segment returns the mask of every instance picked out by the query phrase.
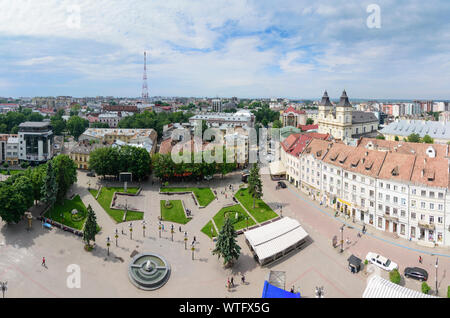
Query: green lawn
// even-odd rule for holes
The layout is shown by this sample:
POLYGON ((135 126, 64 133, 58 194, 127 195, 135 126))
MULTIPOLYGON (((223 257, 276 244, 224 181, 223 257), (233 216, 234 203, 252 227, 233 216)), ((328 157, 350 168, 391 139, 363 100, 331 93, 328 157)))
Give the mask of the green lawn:
POLYGON ((227 215, 232 221, 235 231, 247 227, 247 216, 248 218, 248 227, 255 225, 255 222, 239 204, 237 204, 232 206, 223 208, 213 217, 214 222, 216 225, 218 230, 220 231, 224 223, 225 213, 231 211, 230 213, 227 213, 227 215), (236 211, 238 213, 238 217, 236 220, 236 211))
POLYGON ((253 199, 248 193, 247 187, 246 189, 241 189, 236 193, 235 197, 249 212, 259 223, 272 219, 278 216, 264 201, 260 199, 256 199, 255 204, 255 208, 253 208, 253 199))
POLYGON ((207 236, 211 238, 211 228, 213 232, 213 237, 217 237, 217 233, 215 229, 211 220, 201 229, 201 233, 202 232, 207 235, 207 236))
MULTIPOLYGON (((102 187, 101 192, 97 200, 106 212, 118 223, 122 222, 123 217, 124 213, 124 210, 111 209, 110 206, 113 196, 114 192, 124 192, 124 187, 102 187)), ((127 214, 127 221, 129 218, 133 219, 133 217, 140 217, 136 220, 143 219, 143 213, 131 211, 133 212, 128 211, 127 214), (139 215, 135 214, 139 213, 139 215)), ((136 194, 139 188, 128 188, 126 193, 131 193, 136 194)))
POLYGON ((87 210, 79 195, 77 195, 71 200, 65 199, 63 205, 56 203, 50 210, 45 213, 44 217, 48 218, 65 225, 76 229, 81 230, 87 216, 87 210), (73 221, 71 213, 73 209, 80 211, 77 213, 81 213, 85 216, 79 221, 73 221), (63 217, 61 217, 61 213, 63 213, 63 217))
POLYGON ((210 188, 181 187, 162 187, 160 192, 175 192, 173 193, 181 192, 185 192, 189 191, 194 192, 194 196, 195 195, 200 206, 205 206, 205 207, 215 199, 215 195, 214 194, 210 188))
POLYGON ((143 212, 131 211, 129 211, 127 212, 126 221, 130 221, 141 220, 143 219, 143 212))
POLYGON ((165 204, 166 200, 161 200, 160 203, 161 218, 165 221, 169 221, 184 224, 188 223, 190 220, 185 215, 182 204, 181 200, 169 200, 172 206, 171 208, 166 208, 165 204))
MULTIPOLYGON (((21 172, 25 172, 25 170, 8 170, 10 171, 10 175, 14 175, 19 173, 21 172)), ((4 175, 7 175, 7 170, 1 170, 0 173, 4 175)))

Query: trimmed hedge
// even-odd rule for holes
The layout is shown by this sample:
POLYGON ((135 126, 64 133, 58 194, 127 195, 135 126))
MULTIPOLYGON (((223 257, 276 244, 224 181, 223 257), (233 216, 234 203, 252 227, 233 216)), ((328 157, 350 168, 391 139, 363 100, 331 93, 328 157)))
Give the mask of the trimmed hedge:
POLYGON ((429 285, 425 282, 423 282, 421 287, 422 291, 424 294, 428 294, 431 289, 429 285))
POLYGON ((400 284, 401 278, 401 276, 398 270, 396 269, 395 269, 391 271, 390 270, 389 275, 390 281, 396 284, 400 284))

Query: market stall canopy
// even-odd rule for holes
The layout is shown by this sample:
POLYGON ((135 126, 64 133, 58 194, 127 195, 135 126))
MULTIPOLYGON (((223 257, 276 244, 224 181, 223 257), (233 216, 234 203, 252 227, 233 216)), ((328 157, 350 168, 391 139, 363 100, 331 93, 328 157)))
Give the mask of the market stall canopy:
POLYGON ((292 293, 272 285, 267 282, 269 281, 265 281, 262 296, 262 298, 301 298, 301 297, 300 293, 292 293))
POLYGON ((286 174, 286 169, 283 164, 282 161, 278 160, 273 162, 272 161, 269 165, 270 173, 272 175, 279 175, 286 174))
POLYGON ((274 256, 279 253, 284 251, 308 237, 308 233, 303 229, 297 220, 288 217, 284 217, 281 219, 266 225, 258 227, 258 228, 244 232, 245 237, 252 247, 260 261, 274 256))

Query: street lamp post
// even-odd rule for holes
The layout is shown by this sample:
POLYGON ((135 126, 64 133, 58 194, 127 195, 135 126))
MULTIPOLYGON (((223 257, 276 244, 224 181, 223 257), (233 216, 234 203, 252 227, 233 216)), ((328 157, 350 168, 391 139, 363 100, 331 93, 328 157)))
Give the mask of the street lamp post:
POLYGON ((161 238, 161 232, 162 226, 161 221, 159 221, 159 238, 161 238))
POLYGON ((194 260, 194 256, 195 246, 194 247, 195 242, 193 241, 191 245, 192 256, 192 260, 194 260))
POLYGON ((132 241, 132 223, 129 224, 130 234, 130 238, 132 241))
POLYGON ((438 258, 436 258, 436 265, 435 263, 436 273, 435 281, 436 289, 436 295, 438 295, 438 258))
POLYGON ((116 228, 115 232, 116 246, 117 248, 118 246, 118 237, 119 237, 118 233, 118 229, 116 228))
POLYGON ((174 227, 173 223, 171 226, 171 240, 173 241, 174 227))
POLYGON ((187 244, 188 236, 187 238, 187 233, 185 230, 184 235, 184 239, 185 247, 185 251, 187 248, 187 244))
POLYGON ((343 243, 344 242, 343 237, 344 226, 345 226, 344 224, 340 229, 341 235, 341 246, 340 253, 343 253, 343 243))
POLYGON ((3 282, 0 282, 0 286, 2 291, 3 297, 4 299, 5 297, 5 293, 7 290, 7 281, 3 282))
POLYGON ((143 231, 143 237, 145 237, 146 222, 145 220, 142 221, 143 231))
POLYGON ((282 218, 282 205, 280 205, 280 215, 282 218))
POLYGON ((110 241, 110 237, 108 236, 106 240, 107 244, 107 254, 109 257, 109 253, 110 241))

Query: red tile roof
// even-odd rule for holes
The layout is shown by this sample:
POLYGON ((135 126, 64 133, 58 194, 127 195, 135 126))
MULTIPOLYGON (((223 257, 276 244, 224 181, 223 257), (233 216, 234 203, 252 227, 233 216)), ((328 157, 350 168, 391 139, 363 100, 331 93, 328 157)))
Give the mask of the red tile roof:
POLYGON ((169 154, 171 152, 172 148, 172 137, 161 142, 160 148, 159 151, 160 154, 169 154))
POLYGON ((318 129, 319 124, 312 124, 308 125, 298 125, 297 128, 299 128, 303 131, 314 130, 318 129))
POLYGON ((307 113, 303 110, 297 110, 293 107, 291 106, 282 113, 286 114, 290 112, 292 112, 298 114, 305 114, 307 113))

